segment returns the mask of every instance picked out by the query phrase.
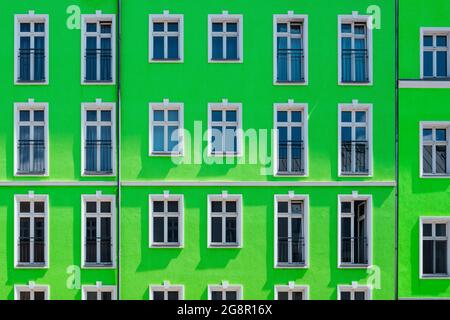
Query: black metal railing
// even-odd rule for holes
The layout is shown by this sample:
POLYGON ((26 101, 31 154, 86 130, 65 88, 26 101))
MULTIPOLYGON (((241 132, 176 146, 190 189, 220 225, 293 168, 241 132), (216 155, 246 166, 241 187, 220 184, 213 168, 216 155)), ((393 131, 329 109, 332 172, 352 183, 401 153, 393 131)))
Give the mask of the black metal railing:
POLYGON ((282 83, 301 83, 305 81, 304 74, 304 56, 303 49, 277 49, 277 82, 282 83))
POLYGON ((36 240, 32 241, 31 238, 25 237, 19 237, 19 264, 45 264, 45 242, 36 240), (31 250, 34 250, 34 258, 32 262, 31 255, 31 250))
POLYGON ((364 175, 369 173, 368 162, 369 164, 369 145, 368 141, 345 141, 341 143, 341 160, 342 174, 360 174, 364 175), (353 167, 353 161, 355 162, 353 167))
POLYGON ((112 140, 86 140, 85 149, 86 152, 85 157, 85 174, 112 174, 112 140), (100 163, 97 162, 99 158, 100 163), (99 152, 99 157, 97 156, 99 152))
POLYGON ((278 264, 294 264, 296 265, 301 264, 305 264, 305 242, 303 237, 294 238, 280 237, 278 239, 278 264))
POLYGON ((87 264, 96 265, 94 264, 108 265, 112 264, 112 243, 111 238, 103 238, 99 240, 100 244, 100 262, 97 258, 98 240, 86 240, 85 245, 85 260, 87 264))
POLYGON ((303 141, 279 141, 278 160, 278 174, 304 174, 304 145, 303 141))
POLYGON ((86 49, 85 60, 86 58, 85 65, 85 82, 112 82, 112 49, 86 49), (100 73, 98 76, 97 72, 98 64, 100 64, 100 73))
POLYGON ((19 157, 18 168, 18 174, 45 174, 45 140, 26 140, 22 139, 18 141, 18 153, 19 157), (30 156, 33 155, 33 157, 30 156))
POLYGON ((342 82, 347 83, 369 83, 369 57, 367 49, 342 49, 342 82))
POLYGON ((44 49, 19 49, 19 73, 18 82, 45 82, 45 53, 44 49), (31 70, 31 64, 33 58, 34 68, 35 69, 31 70), (32 80, 32 73, 34 76, 32 80))
POLYGON ((368 242, 367 237, 341 237, 341 262, 344 264, 368 264, 368 242), (353 249, 353 260, 352 257, 352 247, 353 249))

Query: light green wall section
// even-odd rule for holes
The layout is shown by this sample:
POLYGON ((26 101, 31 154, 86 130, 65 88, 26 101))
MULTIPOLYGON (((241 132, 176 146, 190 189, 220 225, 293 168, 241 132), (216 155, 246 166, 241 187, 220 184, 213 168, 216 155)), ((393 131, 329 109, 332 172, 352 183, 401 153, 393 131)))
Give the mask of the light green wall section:
POLYGON ((95 195, 96 191, 102 191, 103 195, 116 194, 116 188, 87 187, 83 188, 77 187, 0 187, 0 258, 0 289, 0 299, 14 299, 14 285, 25 285, 32 281, 39 285, 50 285, 50 298, 57 299, 81 299, 81 289, 71 289, 67 288, 67 282, 72 283, 71 279, 75 280, 82 285, 94 285, 98 281, 102 281, 104 285, 114 285, 117 281, 117 271, 113 269, 79 269, 81 262, 81 219, 81 196, 85 194, 95 195), (37 195, 48 195, 49 207, 49 268, 36 270, 14 268, 14 195, 27 194, 31 190, 37 195))
POLYGON ((184 284, 186 299, 207 299, 207 284, 217 284, 224 280, 232 284, 243 284, 244 299, 273 299, 274 285, 279 284, 286 285, 290 280, 302 285, 310 285, 310 299, 337 299, 337 284, 351 284, 354 280, 364 285, 370 276, 366 270, 345 270, 337 268, 337 216, 338 194, 351 194, 355 189, 361 194, 373 194, 373 263, 375 272, 380 271, 380 289, 374 289, 373 294, 375 299, 394 299, 394 193, 393 188, 225 188, 218 187, 190 188, 183 187, 163 188, 142 188, 124 187, 122 191, 122 295, 122 299, 148 299, 148 285, 153 284, 160 285, 166 280, 174 284, 184 284), (297 194, 308 194, 310 198, 309 226, 310 242, 310 266, 308 270, 294 269, 290 270, 274 269, 274 194, 287 194, 291 189, 297 194), (207 194, 221 194, 222 190, 227 190, 229 194, 243 194, 243 249, 207 249, 207 194), (184 194, 184 235, 184 249, 148 249, 149 230, 148 217, 148 204, 149 194, 162 194, 164 190, 169 190, 171 194, 184 194))
MULTIPOLYGON (((309 154, 310 176, 306 178, 287 178, 293 180, 327 181, 349 179, 337 177, 338 167, 338 103, 351 103, 353 99, 373 104, 374 142, 374 177, 357 180, 394 181, 394 59, 394 1, 327 1, 307 0, 299 2, 285 0, 236 2, 227 0, 187 2, 180 2, 127 0, 123 1, 122 38, 122 142, 123 180, 283 180, 269 175, 261 175, 261 169, 268 166, 260 164, 175 165, 169 158, 148 157, 149 102, 162 102, 164 98, 184 103, 184 126, 193 134, 195 121, 201 121, 205 132, 207 125, 207 104, 211 102, 221 102, 223 98, 243 104, 243 129, 266 129, 270 131, 273 127, 273 104, 286 102, 290 99, 309 104, 309 154), (380 5, 382 14, 381 29, 373 31, 374 63, 374 85, 368 87, 338 86, 338 15, 357 11, 366 15, 367 8, 374 4, 380 5), (309 24, 309 86, 273 86, 273 14, 286 14, 291 10, 298 14, 308 14, 309 24), (160 14, 165 10, 178 14, 184 14, 185 54, 183 64, 162 64, 148 63, 148 17, 149 13, 160 14), (218 14, 227 9, 230 14, 243 14, 244 38, 244 62, 240 64, 207 64, 208 35, 207 20, 208 14, 218 14)), ((188 152, 200 154, 199 150, 192 147, 188 152)), ((205 151, 207 145, 205 140, 201 145, 205 151)), ((267 144, 271 155, 269 138, 267 144)))

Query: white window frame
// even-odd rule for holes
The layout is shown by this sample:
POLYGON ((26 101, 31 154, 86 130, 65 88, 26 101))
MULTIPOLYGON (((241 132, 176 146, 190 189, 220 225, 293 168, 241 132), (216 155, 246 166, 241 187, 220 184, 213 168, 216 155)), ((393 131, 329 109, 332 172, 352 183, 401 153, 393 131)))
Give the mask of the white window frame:
POLYGON ((348 195, 338 194, 338 212, 337 216, 338 220, 338 239, 337 237, 338 248, 337 257, 338 255, 337 265, 338 269, 369 269, 372 267, 373 249, 373 206, 372 195, 360 195, 357 191, 353 191, 352 194, 348 195), (352 214, 354 214, 354 201, 366 201, 366 221, 367 243, 367 264, 357 264, 341 263, 341 218, 342 217, 341 206, 342 202, 352 202, 352 214))
POLYGON ((149 17, 149 63, 184 63, 184 14, 170 14, 169 11, 164 11, 163 14, 150 14, 149 17), (178 42, 179 60, 171 60, 166 58, 161 60, 153 59, 153 37, 156 35, 153 33, 157 33, 161 36, 164 36, 165 48, 164 46, 165 54, 165 58, 167 55, 168 45, 168 41, 167 37, 171 35, 178 35, 178 42), (166 24, 170 22, 178 22, 178 32, 154 32, 153 29, 153 23, 158 22, 166 24))
MULTIPOLYGON (((81 177, 101 177, 103 176, 108 177, 112 177, 116 176, 116 116, 115 103, 102 102, 102 100, 98 100, 93 103, 82 103, 81 108, 81 177), (112 174, 90 174, 86 173, 85 168, 86 147, 85 143, 86 139, 86 131, 87 123, 86 112, 89 111, 111 111, 111 143, 112 141, 111 150, 111 158, 112 174)), ((101 121, 97 118, 97 136, 99 136, 100 127, 101 123, 105 124, 105 121, 101 121)), ((97 165, 100 165, 99 159, 100 155, 99 151, 97 154, 97 165)))
POLYGON ((420 30, 420 79, 446 79, 450 77, 450 28, 428 27, 421 27, 420 30), (424 69, 424 52, 426 47, 424 45, 424 36, 433 36, 433 42, 436 36, 447 36, 447 45, 446 49, 447 53, 447 77, 437 77, 436 66, 437 61, 436 56, 436 51, 446 51, 444 50, 438 50, 436 46, 430 47, 427 51, 433 51, 433 77, 425 77, 423 67, 424 69))
MULTIPOLYGON (((435 279, 439 280, 440 279, 450 279, 450 246, 449 248, 450 241, 449 237, 450 227, 450 217, 442 216, 420 216, 419 233, 419 278, 422 279, 432 280, 435 279), (444 274, 426 275, 423 272, 423 243, 424 239, 423 230, 423 224, 446 224, 446 230, 447 236, 445 237, 447 241, 447 268, 448 274, 444 274)), ((440 237, 433 236, 435 237, 426 237, 435 239, 440 237)))
POLYGON ((350 15, 338 15, 338 85, 343 86, 373 86, 373 22, 372 20, 374 18, 370 15, 359 15, 357 10, 350 15), (341 31, 341 25, 344 23, 366 23, 366 30, 367 34, 366 37, 368 52, 368 76, 369 80, 367 83, 351 82, 352 83, 342 82, 342 43, 342 39, 343 35, 341 31))
MULTIPOLYGON (((292 191, 290 191, 289 194, 278 194, 274 195, 274 269, 309 269, 309 231, 310 227, 309 222, 309 195, 303 194, 296 194, 292 191), (285 202, 288 202, 289 212, 290 210, 292 201, 299 201, 303 202, 303 230, 305 245, 305 264, 297 264, 293 263, 289 264, 283 263, 278 263, 278 219, 279 215, 278 210, 278 202, 285 202)), ((281 214, 287 217, 291 217, 291 213, 290 212, 286 213, 281 214)), ((292 226, 289 224, 289 230, 292 226)))
POLYGON ((207 133, 208 139, 208 157, 241 157, 243 152, 242 112, 242 103, 231 103, 225 99, 220 103, 208 103, 208 129, 207 133), (228 125, 234 124, 230 122, 224 121, 223 116, 227 111, 236 111, 237 122, 236 123, 236 132, 237 148, 236 153, 232 152, 227 152, 225 151, 212 153, 212 126, 218 126, 222 127, 222 150, 225 146, 225 141, 226 135, 223 129, 228 125), (212 111, 222 111, 222 121, 213 123, 212 118, 212 111))
POLYGON ((172 103, 166 99, 161 103, 154 103, 156 102, 149 103, 149 156, 168 157, 180 157, 184 156, 184 103, 172 103), (178 125, 178 151, 169 151, 157 152, 153 150, 153 142, 154 130, 155 122, 153 112, 153 111, 157 110, 164 111, 165 117, 165 121, 161 122, 159 120, 156 124, 164 126, 164 148, 168 147, 168 126, 174 125, 178 125), (176 123, 168 120, 168 110, 174 110, 178 111, 178 122, 176 123))
MULTIPOLYGON (((351 103, 347 104, 343 103, 338 105, 338 176, 343 178, 362 177, 373 177, 373 116, 372 112, 373 106, 372 104, 362 104, 356 100, 351 103), (355 127, 364 127, 361 125, 356 125, 356 122, 346 123, 342 122, 342 111, 347 111, 352 112, 352 121, 353 119, 353 113, 360 111, 366 111, 366 132, 368 144, 368 174, 362 174, 353 172, 351 173, 342 173, 341 146, 342 141, 341 130, 342 126, 352 126, 352 136, 355 137, 355 127)), ((356 166, 356 160, 353 159, 353 152, 352 154, 352 167, 356 166)))
POLYGON ((228 282, 227 281, 223 281, 221 285, 208 285, 208 300, 212 300, 212 292, 214 291, 218 291, 222 292, 222 298, 225 293, 229 291, 236 291, 237 295, 237 301, 245 299, 243 297, 243 286, 241 285, 234 285, 228 284, 228 282))
MULTIPOLYGON (((450 178, 450 121, 420 121, 419 144, 419 153, 420 177, 429 179, 442 178, 450 178), (434 146, 439 145, 447 145, 447 173, 443 174, 431 173, 433 174, 424 173, 423 166, 423 149, 424 145, 430 145, 434 146), (435 142, 435 141, 428 143, 424 141, 423 136, 423 129, 433 129, 433 133, 435 129, 447 129, 447 142, 435 142)), ((432 171, 435 171, 436 161, 433 161, 432 165, 433 169, 432 171)), ((435 159, 435 147, 433 147, 433 156, 435 159)), ((434 132, 433 135, 434 138, 434 132)))
MULTIPOLYGON (((35 14, 34 11, 29 11, 28 14, 16 14, 14 19, 15 21, 15 30, 14 53, 14 85, 49 85, 49 16, 46 14, 35 14), (19 38, 21 33, 20 30, 20 22, 29 23, 45 23, 45 30, 43 35, 45 38, 45 54, 44 58, 45 68, 45 81, 41 82, 29 81, 31 82, 19 82, 18 80, 20 72, 20 64, 18 60, 20 43, 19 38)), ((30 70, 33 70, 34 64, 33 59, 30 59, 30 70)), ((34 41, 35 32, 30 32, 30 36, 32 36, 34 41)), ((33 78, 32 72, 30 77, 33 78)))
POLYGON ((292 300, 292 297, 293 293, 301 292, 303 296, 303 300, 309 300, 309 286, 307 285, 297 285, 293 282, 291 282, 287 285, 275 285, 275 291, 274 300, 279 300, 279 298, 278 294, 281 292, 288 293, 289 300, 292 300))
MULTIPOLYGON (((14 159, 14 176, 27 177, 34 177, 32 176, 41 177, 43 176, 48 177, 49 175, 50 162, 49 151, 49 140, 50 142, 49 135, 48 103, 38 103, 33 101, 35 100, 31 99, 27 102, 21 103, 14 103, 14 159), (18 163, 19 159, 18 148, 19 131, 20 115, 20 111, 34 111, 36 110, 40 110, 44 111, 44 144, 45 152, 44 150, 45 172, 42 174, 36 174, 32 173, 26 174, 18 174, 18 163)), ((30 126, 34 126, 34 121, 28 121, 30 126)), ((32 134, 35 134, 30 131, 30 140, 32 134)), ((31 161, 31 152, 30 154, 30 163, 31 161)), ((31 120, 31 114, 29 119, 31 120)))
POLYGON ((300 14, 296 14, 290 10, 287 14, 277 14, 273 15, 273 73, 273 84, 281 86, 305 86, 309 84, 308 79, 308 15, 300 14), (277 79, 278 70, 277 57, 277 35, 278 37, 277 24, 280 23, 290 23, 293 22, 297 22, 302 23, 302 32, 303 58, 303 62, 304 82, 278 82, 277 79))
POLYGON ((96 285, 83 285, 82 288, 82 300, 87 300, 87 293, 90 292, 96 292, 97 294, 97 300, 101 300, 101 293, 104 292, 110 292, 111 294, 111 300, 115 300, 117 299, 116 292, 116 286, 112 285, 103 285, 102 282, 97 282, 96 285))
POLYGON ((207 248, 243 248, 243 202, 241 194, 229 194, 225 192, 222 194, 209 194, 208 197, 207 210, 208 210, 207 233, 207 248), (211 224, 213 216, 218 216, 222 218, 222 240, 226 239, 226 228, 225 217, 236 217, 236 237, 237 243, 233 244, 224 242, 220 243, 213 243, 211 238, 212 236, 212 231, 211 224), (235 215, 223 212, 226 210, 225 205, 223 204, 228 201, 236 201, 237 214, 235 215), (212 213, 212 208, 211 203, 214 201, 222 202, 222 213, 212 213))
POLYGON ((149 248, 184 248, 184 195, 172 195, 167 193, 162 195, 160 194, 150 194, 149 197, 149 248), (163 243, 155 243, 153 240, 154 228, 153 219, 155 216, 164 217, 164 237, 167 238, 168 233, 167 226, 168 228, 167 217, 178 217, 178 235, 179 243, 170 243, 166 241, 163 243), (153 201, 160 201, 164 202, 165 212, 155 214, 153 211, 153 201), (170 213, 166 212, 168 201, 178 201, 178 213, 170 213))
MULTIPOLYGON (((102 11, 96 11, 96 14, 82 14, 81 17, 81 69, 81 85, 116 85, 116 21, 115 14, 102 14, 102 11), (86 23, 98 23, 102 21, 110 21, 111 23, 111 64, 111 72, 112 80, 109 82, 96 81, 94 82, 85 81, 85 62, 86 40, 86 23)), ((99 71, 99 62, 97 68, 99 71)), ((100 73, 97 71, 97 75, 100 73)), ((99 42, 98 37, 97 42, 99 42)))
MULTIPOLYGON (((274 104, 274 121, 273 158, 274 167, 273 176, 279 176, 288 178, 291 177, 309 177, 309 169, 308 162, 309 164, 308 139, 308 119, 309 121, 308 104, 306 103, 295 103, 292 99, 287 103, 278 103, 274 104), (291 122, 287 122, 287 128, 296 127, 302 127, 303 149, 304 174, 290 174, 292 173, 280 174, 278 171, 278 148, 279 150, 278 141, 278 130, 277 111, 300 111, 302 114, 302 120, 301 125, 294 125, 293 126, 291 122)), ((290 135, 290 130, 288 130, 288 139, 290 135)), ((281 123, 284 127, 286 123, 281 123)))
POLYGON ((184 293, 185 289, 184 285, 173 285, 169 283, 171 282, 165 281, 164 281, 163 285, 150 285, 149 288, 149 300, 154 300, 153 296, 155 291, 159 291, 164 292, 164 300, 168 300, 168 292, 170 291, 174 291, 178 292, 179 298, 178 300, 184 300, 185 298, 184 293))
MULTIPOLYGON (((16 269, 47 269, 49 266, 49 204, 48 195, 35 195, 32 191, 28 194, 22 195, 14 195, 14 248, 14 264, 16 269), (34 226, 33 222, 35 217, 44 218, 44 241, 45 245, 44 252, 44 263, 36 263, 32 262, 28 263, 20 263, 19 258, 20 252, 18 239, 20 235, 20 218, 24 216, 30 218, 30 237, 34 237, 34 226), (34 209, 33 206, 34 202, 44 202, 44 213, 34 213, 34 209), (20 213, 20 202, 30 202, 30 213, 20 213)), ((34 254, 33 250, 30 250, 30 260, 34 261, 34 254)))
MULTIPOLYGON (((243 63, 244 59, 243 48, 243 14, 229 14, 228 11, 223 11, 222 14, 209 14, 208 17, 208 63, 243 63), (212 60, 212 36, 213 38, 212 25, 214 23, 229 23, 238 23, 237 36, 238 38, 237 43, 238 49, 237 47, 238 60, 212 60)), ((223 52, 226 53, 226 40, 224 36, 223 43, 223 52)), ((228 32, 224 31, 218 34, 224 35, 228 32)), ((216 34, 216 32, 213 33, 216 34)))
POLYGON ((360 285, 356 283, 351 284, 353 285, 338 285, 338 300, 341 300, 341 293, 344 292, 350 292, 351 298, 351 300, 354 300, 355 294, 355 292, 364 292, 365 294, 366 299, 364 300, 372 300, 372 290, 370 286, 366 285, 360 285))
POLYGON ((20 293, 23 292, 30 292, 30 300, 34 300, 34 294, 36 291, 39 292, 44 292, 45 298, 45 300, 50 300, 50 286, 46 285, 36 285, 34 282, 30 281, 28 285, 14 285, 14 300, 20 300, 20 293))
MULTIPOLYGON (((104 195, 99 191, 95 194, 83 194, 81 197, 82 206, 81 219, 82 228, 81 237, 81 265, 83 269, 116 269, 116 249, 117 241, 116 218, 116 199, 115 195, 104 195), (85 245, 86 227, 86 216, 93 216, 97 218, 97 227, 100 219, 100 217, 111 217, 111 240, 112 244, 111 249, 111 265, 104 265, 98 262, 96 263, 86 263, 85 245), (97 206, 100 201, 107 201, 111 202, 111 213, 94 213, 86 214, 86 202, 97 202, 97 206)), ((97 250, 97 258, 100 254, 100 250, 97 250)), ((97 228, 97 232, 100 232, 100 228, 97 228)))

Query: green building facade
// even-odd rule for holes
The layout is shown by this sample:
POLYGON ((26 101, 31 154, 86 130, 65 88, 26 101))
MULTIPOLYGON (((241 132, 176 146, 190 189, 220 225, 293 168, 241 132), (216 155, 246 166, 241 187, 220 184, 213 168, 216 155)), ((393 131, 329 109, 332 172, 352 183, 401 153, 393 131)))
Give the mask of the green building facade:
POLYGON ((449 295, 444 274, 433 274, 441 279, 422 279, 421 217, 430 216, 432 239, 426 238, 426 270, 441 271, 446 241, 439 218, 449 212, 448 172, 441 172, 449 140, 439 141, 450 113, 429 103, 445 100, 447 39, 445 1, 434 0, 431 10, 421 0, 414 6, 392 1, 248 1, 241 3, 224 0, 197 3, 130 0, 50 0, 21 3, 0 3, 0 28, 5 43, 0 50, 1 120, 0 137, 0 271, 0 299, 297 299, 329 300, 346 299, 444 298, 449 295), (429 33, 435 43, 421 64, 422 40, 429 33), (421 130, 430 136, 436 140, 426 141, 427 149, 418 148, 421 130), (421 172, 422 152, 435 164, 421 172))

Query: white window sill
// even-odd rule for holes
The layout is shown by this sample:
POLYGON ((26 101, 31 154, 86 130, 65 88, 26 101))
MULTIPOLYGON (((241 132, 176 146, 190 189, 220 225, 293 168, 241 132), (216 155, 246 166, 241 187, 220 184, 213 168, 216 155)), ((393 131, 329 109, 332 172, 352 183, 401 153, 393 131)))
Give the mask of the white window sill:
POLYGON ((152 244, 148 247, 151 249, 183 249, 183 245, 181 244, 152 244))
POLYGON ((341 264, 337 266, 339 267, 337 268, 342 269, 370 269, 371 267, 371 265, 367 264, 341 264))
POLYGON ((308 265, 304 263, 305 264, 287 264, 279 263, 275 265, 275 269, 308 269, 309 267, 308 265))
POLYGON ((243 247, 239 244, 216 244, 210 243, 209 245, 208 243, 208 248, 211 249, 240 249, 243 247))
POLYGON ((422 173, 421 178, 426 179, 450 179, 450 174, 429 174, 423 175, 422 173))
POLYGON ((428 88, 445 89, 450 88, 450 79, 445 80, 425 79, 422 79, 418 80, 400 80, 399 83, 399 88, 428 88))
POLYGON ((420 278, 422 280, 448 280, 450 279, 450 275, 421 275, 420 278))

